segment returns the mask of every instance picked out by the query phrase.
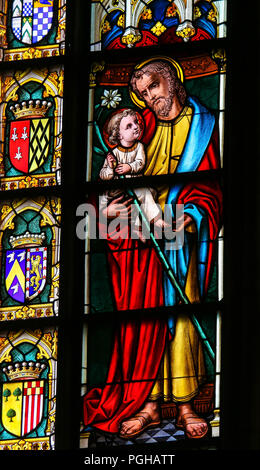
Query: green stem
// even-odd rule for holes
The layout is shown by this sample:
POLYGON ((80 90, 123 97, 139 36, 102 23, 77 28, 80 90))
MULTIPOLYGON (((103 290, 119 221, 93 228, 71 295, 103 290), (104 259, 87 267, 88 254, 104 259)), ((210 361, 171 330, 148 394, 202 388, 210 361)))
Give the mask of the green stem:
POLYGON ((96 132, 98 138, 100 143, 103 148, 105 152, 108 152, 108 148, 105 144, 102 137, 100 130, 96 121, 94 121, 94 125, 96 132))

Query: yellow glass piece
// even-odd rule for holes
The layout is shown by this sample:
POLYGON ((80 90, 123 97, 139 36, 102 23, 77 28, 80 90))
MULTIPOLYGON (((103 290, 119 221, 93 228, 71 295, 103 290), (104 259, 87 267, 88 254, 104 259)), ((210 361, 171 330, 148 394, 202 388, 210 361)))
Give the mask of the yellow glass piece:
MULTIPOLYGON (((174 123, 163 121, 158 122, 155 134, 151 142, 147 148, 147 161, 145 173, 146 176, 153 175, 172 174, 175 172, 186 141, 189 130, 192 117, 192 109, 189 107, 185 107, 179 117, 174 123)), ((158 201, 163 211, 169 188, 167 185, 158 188, 158 201)))
POLYGON ((15 260, 13 267, 9 273, 9 274, 6 279, 6 284, 7 290, 9 290, 13 281, 16 276, 19 281, 20 285, 23 286, 25 281, 25 276, 19 264, 18 260, 15 260))
POLYGON ((166 27, 159 21, 158 21, 151 30, 156 36, 160 36, 166 29, 166 27))
MULTIPOLYGON (((39 0, 37 1, 35 1, 34 6, 36 8, 42 7, 46 7, 46 2, 43 2, 39 0)), ((53 0, 49 0, 48 4, 49 8, 51 6, 53 6, 53 0)))
POLYGON ((13 393, 18 387, 22 392, 24 383, 20 382, 8 383, 10 382, 3 384, 2 421, 4 428, 13 434, 17 436, 21 436, 21 427, 22 405, 22 393, 21 393, 20 397, 13 393), (9 390, 11 395, 6 396, 9 390))

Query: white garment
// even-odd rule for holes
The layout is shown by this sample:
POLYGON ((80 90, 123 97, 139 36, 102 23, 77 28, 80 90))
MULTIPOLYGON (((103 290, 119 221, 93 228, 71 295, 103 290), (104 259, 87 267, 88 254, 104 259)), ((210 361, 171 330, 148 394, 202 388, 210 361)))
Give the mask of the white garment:
MULTIPOLYGON (((144 147, 141 142, 136 142, 132 147, 128 148, 119 146, 113 149, 113 154, 119 164, 127 163, 131 168, 131 173, 124 175, 127 178, 141 176, 146 162, 146 157, 144 147)), ((137 188, 133 190, 142 206, 142 210, 149 221, 153 220, 160 212, 160 206, 157 205, 154 198, 156 197, 156 191, 150 188, 137 188)), ((115 169, 110 167, 106 157, 102 168, 100 171, 100 179, 105 180, 117 179, 120 177, 115 173, 115 169)), ((99 201, 100 210, 102 210, 117 196, 123 191, 115 190, 107 190, 100 198, 100 203, 99 201)), ((135 221, 135 225, 140 226, 140 221, 138 215, 135 221)))
MULTIPOLYGON (((145 165, 146 157, 144 147, 141 142, 136 142, 133 146, 128 148, 119 146, 113 149, 112 153, 116 159, 118 163, 124 164, 128 164, 131 168, 131 173, 124 175, 127 177, 140 176, 145 165)), ((114 169, 110 167, 106 158, 103 166, 100 172, 100 178, 103 180, 108 180, 120 177, 114 172, 114 169)))

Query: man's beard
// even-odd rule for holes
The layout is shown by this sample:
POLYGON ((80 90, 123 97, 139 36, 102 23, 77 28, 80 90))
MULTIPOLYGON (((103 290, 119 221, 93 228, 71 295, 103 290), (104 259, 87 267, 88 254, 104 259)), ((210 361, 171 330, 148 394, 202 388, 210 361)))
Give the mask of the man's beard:
POLYGON ((173 97, 171 96, 166 98, 164 97, 160 97, 160 100, 158 104, 156 104, 158 98, 155 102, 152 106, 152 107, 155 112, 157 116, 165 117, 169 117, 168 116, 171 110, 173 102, 173 97))

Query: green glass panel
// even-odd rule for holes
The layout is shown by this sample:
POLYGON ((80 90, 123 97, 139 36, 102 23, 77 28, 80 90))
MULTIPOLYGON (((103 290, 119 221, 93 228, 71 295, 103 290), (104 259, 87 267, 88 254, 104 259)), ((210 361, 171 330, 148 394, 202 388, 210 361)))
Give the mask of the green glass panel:
POLYGON ((57 331, 54 327, 33 331, 25 330, 19 332, 1 331, 0 363, 1 403, 0 450, 53 450, 55 446, 56 389, 57 353, 57 331))
POLYGON ((60 227, 60 199, 42 198, 30 200, 5 201, 1 203, 0 237, 1 249, 1 298, 0 313, 2 321, 9 320, 46 317, 58 314, 59 259, 60 253, 59 239, 60 227))

